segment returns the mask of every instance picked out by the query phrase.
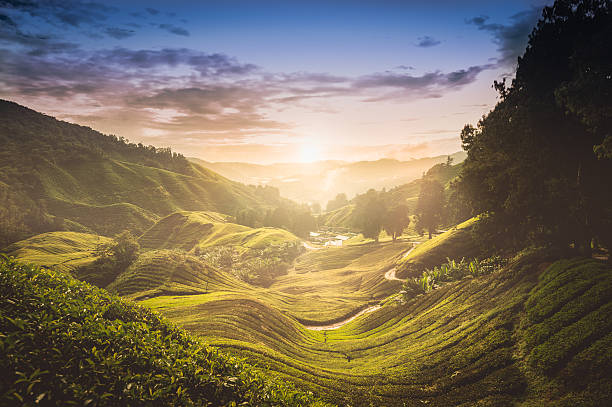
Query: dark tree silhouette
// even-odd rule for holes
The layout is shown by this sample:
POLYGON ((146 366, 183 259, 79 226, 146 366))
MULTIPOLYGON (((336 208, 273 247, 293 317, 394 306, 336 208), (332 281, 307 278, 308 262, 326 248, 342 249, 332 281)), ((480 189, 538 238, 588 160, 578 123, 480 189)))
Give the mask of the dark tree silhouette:
POLYGON ((460 180, 456 185, 467 199, 473 214, 483 214, 484 235, 492 243, 520 246, 528 242, 552 244, 561 248, 576 247, 588 255, 594 238, 612 248, 612 188, 608 185, 612 175, 612 163, 607 153, 612 126, 612 110, 610 104, 612 93, 612 33, 611 2, 602 0, 557 0, 553 6, 544 8, 543 15, 531 35, 524 55, 519 59, 515 78, 508 87, 505 81, 493 83, 501 97, 496 107, 478 123, 477 127, 466 126, 461 133, 462 144, 468 153, 460 180))
POLYGON ((418 200, 416 215, 417 217, 417 229, 422 230, 427 229, 430 239, 432 238, 432 234, 443 219, 445 203, 444 188, 438 181, 429 177, 423 177, 421 184, 421 188, 418 200))
POLYGON ((383 228, 388 235, 391 236, 393 241, 402 235, 403 231, 407 228, 410 222, 409 211, 408 207, 404 204, 400 204, 393 207, 387 211, 384 221, 383 228))
POLYGON ((370 238, 378 242, 383 223, 386 216, 386 211, 385 204, 379 193, 373 189, 370 189, 364 194, 358 196, 354 198, 355 206, 355 214, 354 212, 355 225, 365 238, 370 238))

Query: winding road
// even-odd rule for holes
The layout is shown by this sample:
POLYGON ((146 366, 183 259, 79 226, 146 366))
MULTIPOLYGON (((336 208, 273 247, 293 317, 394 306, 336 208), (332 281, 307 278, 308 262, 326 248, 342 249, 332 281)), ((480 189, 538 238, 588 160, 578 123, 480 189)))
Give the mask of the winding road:
MULTIPOLYGON (((396 267, 393 267, 387 271, 384 276, 385 279, 392 281, 403 281, 405 280, 396 277, 396 271, 397 273, 396 267)), ((402 259, 406 258, 417 246, 419 242, 411 242, 413 245, 413 247, 405 252, 402 256, 402 259)))
MULTIPOLYGON (((354 315, 346 319, 333 324, 325 325, 304 325, 305 329, 320 331, 337 329, 347 324, 357 318, 367 313, 372 312, 381 308, 381 305, 375 305, 366 308, 362 310, 354 315)), ((394 267, 385 272, 384 278, 388 280, 403 281, 403 280, 396 277, 396 268, 394 267)), ((405 258, 415 249, 419 242, 411 242, 414 246, 408 250, 402 255, 402 259, 405 258)), ((309 249, 314 250, 319 249, 304 242, 304 246, 309 249)))

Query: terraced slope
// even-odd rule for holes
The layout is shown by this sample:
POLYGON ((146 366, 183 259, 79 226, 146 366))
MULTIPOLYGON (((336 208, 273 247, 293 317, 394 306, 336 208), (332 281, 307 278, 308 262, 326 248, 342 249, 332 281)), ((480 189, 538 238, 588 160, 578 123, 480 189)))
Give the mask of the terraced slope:
POLYGON ((93 252, 98 245, 111 243, 112 239, 92 234, 71 232, 50 232, 34 236, 28 239, 14 243, 6 249, 7 253, 11 256, 22 259, 23 261, 37 265, 55 269, 59 271, 73 272, 79 268, 89 265, 94 262, 97 258, 93 252))
MULTIPOLYGON (((164 307, 199 307, 214 301, 237 303, 241 301, 255 302, 272 307, 297 321, 314 324, 323 324, 332 323, 346 318, 358 312, 371 303, 376 303, 400 289, 401 282, 384 279, 385 270, 391 266, 393 259, 399 258, 411 245, 407 243, 383 243, 363 245, 359 250, 344 248, 330 248, 309 252, 298 258, 298 264, 302 264, 305 268, 300 270, 290 270, 288 274, 276 278, 268 288, 245 285, 226 285, 213 288, 212 282, 207 294, 192 295, 188 298, 177 296, 164 296, 149 300, 164 307), (323 259, 329 258, 334 253, 343 258, 343 262, 337 264, 335 268, 317 270, 315 265, 323 259)), ((193 289, 202 293, 202 285, 194 285, 193 289)), ((141 293, 133 293, 134 297, 141 298, 141 293)))
POLYGON ((397 301, 386 301, 383 307, 333 331, 310 331, 264 298, 215 298, 183 304, 177 299, 162 297, 144 302, 212 343, 232 349, 337 402, 358 405, 419 406, 425 404, 437 406, 505 405, 516 404, 528 406, 587 405, 609 405, 612 383, 608 373, 612 368, 610 308, 612 304, 612 270, 609 265, 590 259, 561 260, 551 264, 545 253, 537 252, 520 256, 499 273, 449 284, 403 304, 397 301))
POLYGON ((309 394, 298 391, 291 385, 268 377, 241 361, 205 344, 149 310, 112 296, 106 292, 73 279, 64 273, 23 266, 1 256, 0 261, 0 338, 1 357, 0 362, 0 406, 29 405, 162 406, 234 406, 238 405, 325 406, 309 394))
POLYGON ((137 293, 138 298, 154 297, 160 295, 186 295, 199 294, 221 290, 249 290, 249 285, 225 273, 217 270, 204 263, 197 257, 175 250, 154 250, 142 254, 127 270, 119 275, 107 288, 111 292, 126 296, 137 293))
POLYGON ((270 245, 300 242, 299 238, 286 230, 275 228, 260 228, 254 229, 249 227, 227 222, 228 216, 212 212, 194 212, 182 211, 171 214, 162 219, 145 232, 139 239, 141 246, 147 249, 178 249, 186 251, 191 251, 197 248, 202 249, 213 246, 231 246, 237 249, 261 249, 270 245))
POLYGON ((104 135, 89 128, 60 121, 11 102, 0 100, 0 141, 3 147, 0 153, 0 215, 13 219, 12 233, 0 229, 0 246, 46 231, 63 230, 100 234, 110 236, 127 229, 138 235, 142 233, 161 217, 180 210, 232 213, 247 207, 256 209, 278 206, 280 197, 257 195, 256 189, 229 180, 182 157, 166 148, 138 145, 117 137, 104 135))

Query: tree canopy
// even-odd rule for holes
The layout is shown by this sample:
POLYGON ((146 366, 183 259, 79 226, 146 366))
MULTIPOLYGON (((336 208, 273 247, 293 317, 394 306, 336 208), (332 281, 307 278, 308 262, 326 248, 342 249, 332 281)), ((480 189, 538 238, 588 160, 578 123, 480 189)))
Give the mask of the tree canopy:
POLYGON ((527 241, 552 244, 562 247, 573 246, 589 252, 593 239, 612 245, 611 187, 612 163, 605 152, 611 132, 612 48, 609 43, 612 36, 611 2, 602 0, 557 0, 552 7, 545 7, 541 18, 531 35, 524 55, 519 58, 515 78, 508 87, 505 81, 493 83, 501 98, 495 108, 474 127, 467 124, 461 133, 462 146, 468 153, 457 188, 467 200, 474 214, 484 214, 483 223, 495 232, 498 244, 520 245, 527 241))
POLYGON ((445 202, 444 189, 440 182, 431 177, 425 176, 421 182, 421 187, 416 211, 417 221, 416 225, 418 230, 427 230, 429 235, 429 239, 432 239, 432 234, 443 221, 445 206, 445 202))

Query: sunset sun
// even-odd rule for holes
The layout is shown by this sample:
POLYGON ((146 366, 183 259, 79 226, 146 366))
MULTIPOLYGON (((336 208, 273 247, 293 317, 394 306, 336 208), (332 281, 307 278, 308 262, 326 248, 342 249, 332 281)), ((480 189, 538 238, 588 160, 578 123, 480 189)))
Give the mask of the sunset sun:
POLYGON ((612 0, 177 0, 0 0, 0 406, 262 406, 319 407, 612 406, 612 0))
POLYGON ((321 149, 318 145, 314 144, 304 144, 300 146, 298 153, 299 153, 299 161, 303 163, 311 163, 322 160, 322 154, 321 149))

